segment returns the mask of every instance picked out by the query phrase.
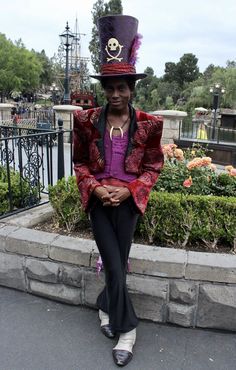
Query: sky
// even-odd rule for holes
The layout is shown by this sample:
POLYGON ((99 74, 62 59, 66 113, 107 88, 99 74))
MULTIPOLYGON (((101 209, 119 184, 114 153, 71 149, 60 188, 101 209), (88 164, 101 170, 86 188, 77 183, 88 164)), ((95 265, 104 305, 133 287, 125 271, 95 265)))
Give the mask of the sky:
MULTIPOLYGON (((184 53, 193 53, 198 59, 198 65, 201 73, 205 70, 209 64, 225 67, 227 60, 236 61, 236 0, 230 0, 141 0, 122 0, 123 14, 135 16, 139 21, 138 31, 143 37, 136 66, 137 72, 143 72, 146 67, 152 67, 156 76, 160 77, 164 74, 166 61, 177 63, 184 53)), ((76 16, 78 20, 79 32, 86 35, 81 37, 81 54, 85 57, 90 57, 88 46, 91 39, 92 21, 92 8, 96 0, 71 0, 67 1, 49 0, 0 0, 0 33, 5 34, 7 38, 14 41, 21 39, 28 50, 34 49, 39 52, 44 49, 48 57, 52 57, 57 51, 60 43, 59 34, 63 32, 68 21, 70 28, 74 31, 76 16)), ((88 65, 90 73, 94 73, 90 62, 88 65)))

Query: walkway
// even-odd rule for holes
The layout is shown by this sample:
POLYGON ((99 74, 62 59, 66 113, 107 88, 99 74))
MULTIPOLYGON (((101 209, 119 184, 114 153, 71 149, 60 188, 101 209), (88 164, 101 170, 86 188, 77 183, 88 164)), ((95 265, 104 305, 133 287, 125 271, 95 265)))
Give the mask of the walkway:
MULTIPOLYGON (((112 360, 111 351, 115 343, 102 335, 98 329, 98 324, 97 312, 88 308, 66 305, 21 292, 6 288, 0 287, 0 370, 108 370, 117 369, 112 360)), ((135 355, 133 360, 125 369, 130 370, 235 370, 236 358, 236 333, 193 329, 187 329, 178 327, 156 324, 142 321, 138 328, 138 339, 135 349, 135 355)))

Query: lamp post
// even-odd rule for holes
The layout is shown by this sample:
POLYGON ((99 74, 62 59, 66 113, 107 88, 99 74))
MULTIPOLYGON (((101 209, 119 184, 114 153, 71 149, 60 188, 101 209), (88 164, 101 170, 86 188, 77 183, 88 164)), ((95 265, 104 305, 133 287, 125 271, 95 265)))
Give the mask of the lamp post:
POLYGON ((59 35, 62 43, 65 49, 66 55, 66 64, 65 71, 64 90, 64 94, 63 103, 66 104, 70 104, 70 100, 69 83, 69 51, 71 50, 71 46, 74 38, 74 34, 70 31, 70 27, 68 26, 68 22, 67 22, 65 30, 61 35, 59 35))
MULTIPOLYGON (((221 95, 225 93, 225 89, 218 83, 215 83, 210 89, 210 93, 214 94, 213 95, 213 124, 212 135, 212 139, 215 140, 216 125, 217 119, 217 114, 220 103, 220 99, 221 95)), ((219 138, 219 136, 217 133, 217 138, 219 138)), ((218 139, 217 140, 218 142, 218 139)))
POLYGON ((52 83, 51 88, 50 86, 50 91, 52 94, 52 100, 54 105, 56 104, 57 100, 57 94, 59 90, 55 83, 52 83))

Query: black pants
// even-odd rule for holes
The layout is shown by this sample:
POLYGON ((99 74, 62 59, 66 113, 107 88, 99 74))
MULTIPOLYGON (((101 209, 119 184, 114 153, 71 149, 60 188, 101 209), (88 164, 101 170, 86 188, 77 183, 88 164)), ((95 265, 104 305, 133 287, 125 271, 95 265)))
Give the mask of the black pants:
POLYGON ((123 202, 117 207, 104 207, 100 201, 96 201, 90 212, 90 219, 95 240, 97 245, 104 265, 106 285, 104 289, 98 297, 97 302, 98 308, 109 314, 110 324, 112 328, 115 332, 122 333, 127 332, 135 328, 138 324, 138 320, 128 293, 126 283, 127 262, 129 254, 133 236, 138 218, 138 214, 135 210, 132 197, 123 202))

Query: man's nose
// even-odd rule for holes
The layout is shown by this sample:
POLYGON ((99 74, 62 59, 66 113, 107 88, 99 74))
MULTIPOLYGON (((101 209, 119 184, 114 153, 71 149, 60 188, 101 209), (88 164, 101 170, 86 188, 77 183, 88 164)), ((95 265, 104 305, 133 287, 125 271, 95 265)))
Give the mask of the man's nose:
POLYGON ((114 89, 113 92, 112 97, 119 97, 119 90, 118 89, 114 89))

